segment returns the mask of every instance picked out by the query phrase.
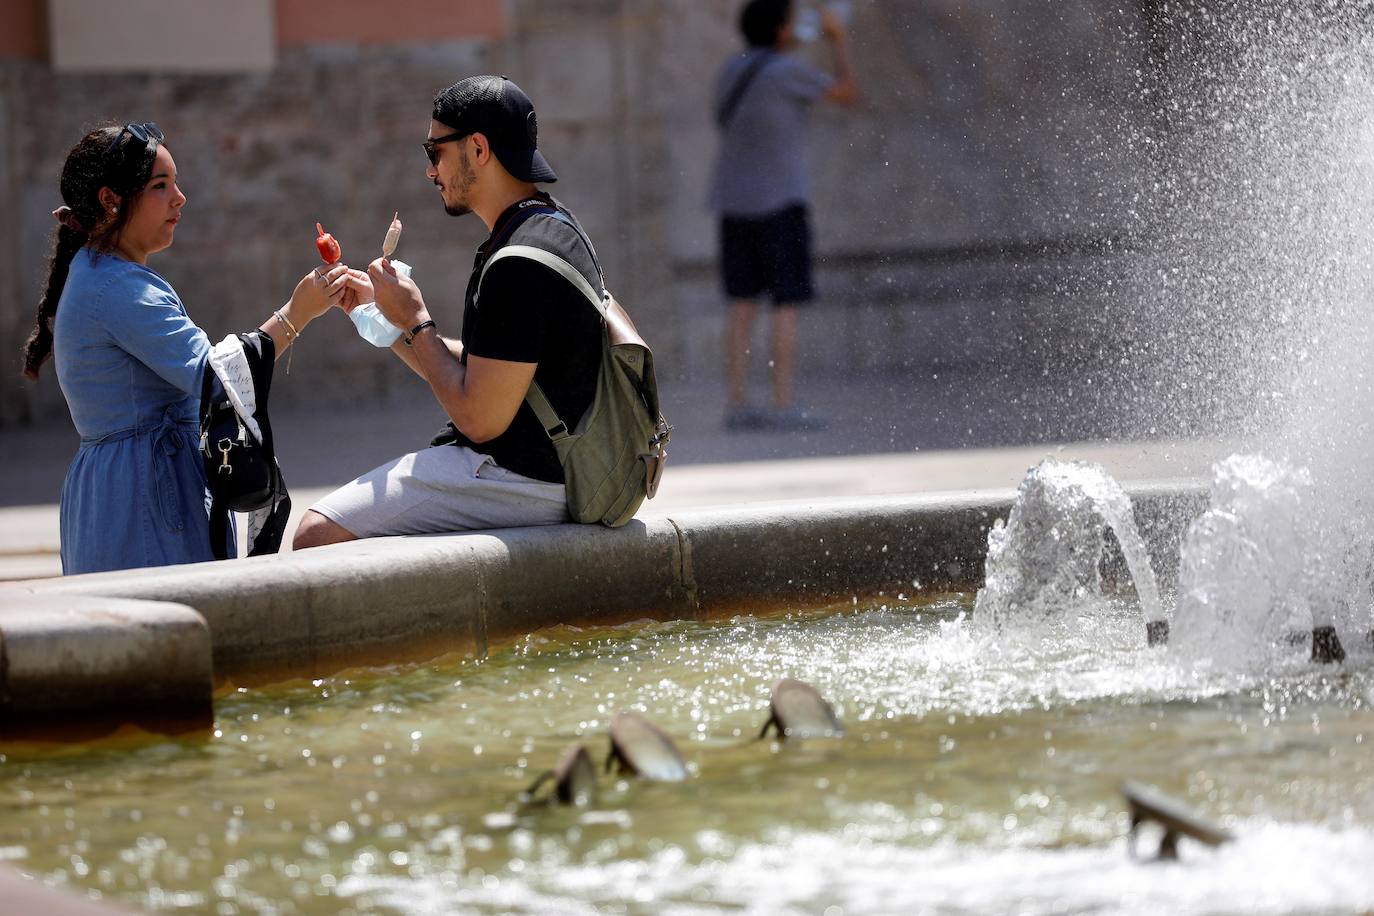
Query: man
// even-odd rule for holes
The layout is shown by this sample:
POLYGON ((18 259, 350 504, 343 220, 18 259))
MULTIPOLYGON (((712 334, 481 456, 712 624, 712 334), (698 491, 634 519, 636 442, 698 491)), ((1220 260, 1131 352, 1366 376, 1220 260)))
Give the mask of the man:
POLYGON ((483 267, 497 249, 509 244, 539 247, 567 260, 595 289, 601 286, 595 254, 572 218, 535 184, 556 181, 556 175, 537 148, 537 123, 531 101, 519 87, 504 77, 481 76, 465 79, 435 96, 429 134, 423 145, 430 162, 425 175, 434 183, 450 216, 476 213, 492 233, 478 249, 466 291, 459 339, 443 338, 419 287, 383 257, 350 281, 361 302, 374 298, 381 313, 404 333, 391 349, 428 383, 451 422, 429 448, 396 458, 330 494, 306 512, 293 542, 296 549, 366 537, 558 523, 568 520, 562 467, 546 432, 524 399, 532 381, 537 381, 559 416, 573 426, 592 403, 601 355, 601 316, 571 282, 543 264, 524 257, 501 257, 483 277, 483 267))
POLYGON ((829 9, 820 10, 821 29, 831 48, 834 73, 828 76, 785 52, 795 46, 792 4, 787 0, 752 0, 742 10, 740 28, 749 48, 726 64, 716 84, 715 113, 722 136, 708 201, 720 218, 721 265, 726 296, 730 301, 726 333, 727 429, 778 428, 814 428, 820 421, 795 404, 793 387, 798 307, 813 298, 804 138, 810 106, 818 99, 849 105, 858 101, 843 26, 829 9), (749 342, 758 300, 766 295, 772 299, 772 411, 751 407, 747 395, 749 342))

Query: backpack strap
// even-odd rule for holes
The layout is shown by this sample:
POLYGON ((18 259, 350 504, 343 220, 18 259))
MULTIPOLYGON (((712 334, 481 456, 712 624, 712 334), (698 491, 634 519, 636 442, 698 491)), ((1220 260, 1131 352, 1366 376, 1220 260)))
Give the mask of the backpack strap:
MULTIPOLYGON (((596 308, 603 322, 607 319, 607 307, 602 296, 597 293, 581 273, 563 258, 543 249, 525 245, 506 245, 495 252, 483 266, 482 277, 493 264, 506 257, 521 257, 541 263, 566 279, 596 308)), ((571 433, 568 427, 559 417, 537 382, 532 381, 525 399, 539 420, 550 440, 555 443, 567 438, 571 433)))
POLYGON ((532 381, 530 387, 527 391, 525 399, 539 420, 551 442, 556 446, 561 441, 570 437, 571 433, 567 426, 560 418, 538 384, 532 381))
POLYGON ((572 228, 586 248, 597 272, 598 282, 602 288, 603 294, 605 290, 604 275, 600 261, 590 240, 573 216, 559 204, 555 203, 557 208, 550 214, 552 218, 556 219, 572 228))
POLYGON ((509 219, 490 238, 485 248, 489 252, 497 250, 506 243, 520 225, 531 216, 541 213, 551 215, 557 212, 557 206, 551 202, 545 202, 541 197, 532 197, 525 200, 521 209, 509 219))
POLYGON ((604 300, 604 293, 598 293, 581 273, 563 258, 544 249, 526 245, 507 245, 495 252, 484 265, 479 282, 479 292, 481 280, 492 265, 507 257, 521 257, 538 262, 556 272, 570 283, 591 302, 603 319, 607 318, 604 300))
POLYGON ((728 96, 721 104, 716 113, 717 126, 723 129, 727 125, 754 79, 765 66, 774 59, 775 55, 772 51, 762 51, 748 66, 734 84, 728 96))

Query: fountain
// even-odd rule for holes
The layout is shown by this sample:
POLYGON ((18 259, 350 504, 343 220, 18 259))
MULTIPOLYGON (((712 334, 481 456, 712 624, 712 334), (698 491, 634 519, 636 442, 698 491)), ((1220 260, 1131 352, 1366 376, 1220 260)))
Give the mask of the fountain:
MULTIPOLYGON (((1308 641, 1302 637, 1310 631, 1311 661, 1322 663, 1341 662, 1345 655, 1336 625, 1338 604, 1347 610, 1340 621, 1345 627, 1353 623, 1352 605, 1339 597, 1343 570, 1334 567, 1325 554, 1331 546, 1318 540, 1316 521, 1310 509, 1314 490, 1310 473, 1255 455, 1234 455, 1215 466, 1211 507, 1187 530, 1181 555, 1179 595, 1175 619, 1176 646, 1188 655, 1241 664, 1260 662, 1279 648, 1308 641)), ((1362 608, 1367 612, 1371 600, 1366 593, 1362 608)))
POLYGON ((1178 594, 1172 630, 1160 598, 1151 563, 1135 525, 1128 496, 1101 467, 1048 458, 1026 474, 1006 523, 999 520, 989 534, 984 587, 976 595, 974 623, 989 632, 1023 631, 1098 609, 1103 594, 1101 568, 1108 549, 1106 532, 1114 533, 1136 588, 1148 646, 1170 643, 1179 654, 1223 664, 1253 666, 1294 645, 1310 645, 1312 662, 1331 664, 1346 659, 1340 632, 1374 647, 1374 597, 1369 588, 1374 562, 1370 539, 1348 540, 1333 562, 1311 510, 1314 492, 1311 474, 1257 455, 1233 455, 1215 465, 1210 507, 1188 527, 1180 549, 1178 594))
POLYGON ((982 627, 998 630, 1077 613, 1080 608, 1097 604, 1102 594, 1101 567, 1107 548, 1106 531, 1113 532, 1136 588, 1149 645, 1165 642, 1168 630, 1154 573, 1133 516, 1130 500, 1118 484, 1098 465, 1047 458, 1028 473, 1018 489, 1017 499, 1005 524, 999 520, 989 534, 984 585, 977 595, 973 619, 982 627))
MULTIPOLYGON (((218 698, 212 736, 85 747, 0 751, 0 857, 55 883, 152 908, 231 912, 708 912, 888 912, 892 911, 1351 912, 1374 908, 1367 863, 1374 859, 1374 681, 1359 634, 1370 628, 1370 427, 1349 408, 1369 401, 1367 324, 1370 102, 1367 31, 1316 47, 1291 39, 1308 16, 1340 18, 1340 4, 1316 3, 1279 17, 1253 16, 1259 34, 1278 23, 1277 38, 1241 50, 1227 65, 1275 81, 1231 80, 1238 94, 1176 130, 1173 203, 1150 229, 1162 245, 1144 279, 1151 293, 1122 324, 1150 408, 1204 418, 1256 404, 1242 433, 1272 458, 1242 455, 1221 463, 1210 508, 1189 530, 1172 618, 1120 488, 1098 468, 1052 460, 1031 471, 1007 522, 989 534, 986 582, 977 597, 896 593, 878 605, 593 629, 562 626, 491 648, 488 656, 232 691, 218 698), (1132 815, 1121 813, 1117 787, 1139 777, 1217 818, 1232 841, 1159 868, 1139 868, 1124 857, 1132 815), (596 792, 584 742, 637 723, 629 708, 658 723, 684 754, 660 754, 671 777, 709 753, 691 780, 620 780, 596 792), (790 676, 816 684, 845 709, 844 735, 822 742, 748 743, 769 700, 759 686, 790 676), (549 805, 491 826, 491 802, 530 786, 535 762, 556 759, 554 796, 583 804, 549 805), (1136 586, 1136 602, 1102 595, 1112 533, 1136 586), (1317 661, 1349 656, 1338 677, 1285 654, 1293 630, 1310 631, 1317 661), (1019 641, 1069 616, 1085 621, 1081 640, 1019 641)), ((1133 789, 1154 813, 1169 808, 1133 789)))

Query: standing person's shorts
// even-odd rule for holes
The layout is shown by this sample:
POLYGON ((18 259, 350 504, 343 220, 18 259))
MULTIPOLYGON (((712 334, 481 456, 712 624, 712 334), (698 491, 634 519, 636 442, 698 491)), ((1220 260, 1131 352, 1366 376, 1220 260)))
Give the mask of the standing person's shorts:
POLYGON ((775 305, 794 305, 810 301, 813 297, 811 262, 811 238, 807 208, 801 204, 760 217, 723 216, 721 222, 721 261, 725 293, 731 299, 757 299, 770 294, 775 305))
POLYGON ((342 486, 310 508, 360 538, 406 534, 421 534, 553 524, 569 521, 564 485, 529 478, 498 466, 490 457, 463 446, 439 445, 399 457, 342 486))

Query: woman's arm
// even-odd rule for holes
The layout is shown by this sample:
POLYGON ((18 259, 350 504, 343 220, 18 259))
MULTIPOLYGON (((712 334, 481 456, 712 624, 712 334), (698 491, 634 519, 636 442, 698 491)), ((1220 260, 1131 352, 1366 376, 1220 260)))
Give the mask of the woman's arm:
POLYGON ((298 283, 289 301, 262 323, 258 329, 272 337, 278 359, 295 341, 307 325, 337 303, 346 288, 349 269, 340 263, 330 267, 313 270, 298 283))

